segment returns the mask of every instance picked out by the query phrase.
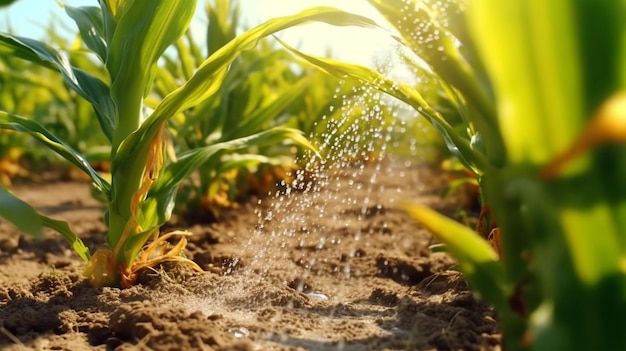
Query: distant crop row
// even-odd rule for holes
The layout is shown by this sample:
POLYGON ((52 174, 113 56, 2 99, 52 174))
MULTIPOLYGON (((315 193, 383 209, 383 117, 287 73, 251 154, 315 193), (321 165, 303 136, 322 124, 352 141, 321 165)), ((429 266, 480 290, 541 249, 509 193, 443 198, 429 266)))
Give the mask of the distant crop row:
MULTIPOLYGON (((262 40, 253 50, 246 50, 233 60, 213 94, 193 108, 185 110, 172 117, 167 124, 168 155, 251 135, 278 126, 290 127, 302 131, 319 150, 324 159, 333 159, 332 153, 357 158, 373 152, 371 143, 382 144, 368 132, 377 123, 380 128, 396 128, 394 140, 400 135, 407 144, 414 133, 399 133, 399 129, 422 130, 428 126, 420 119, 406 118, 399 122, 391 108, 378 110, 376 118, 365 116, 380 102, 371 98, 365 107, 361 86, 328 75, 299 60, 271 40, 262 40)), ((111 145, 101 127, 97 124, 92 104, 77 92, 49 64, 39 65, 7 51, 0 54, 0 109, 36 121, 74 150, 81 154, 95 170, 109 176, 111 145)), ((313 153, 293 148, 289 143, 276 142, 270 145, 232 150, 201 165, 181 184, 177 210, 186 216, 209 219, 217 217, 224 208, 235 206, 237 201, 250 194, 266 194, 279 180, 288 180, 292 171, 311 161, 313 153)), ((203 61, 235 37, 242 24, 238 22, 241 10, 238 1, 210 1, 205 8, 209 21, 204 38, 194 38, 189 30, 174 42, 158 61, 153 85, 144 100, 144 110, 154 109, 163 98, 191 76, 203 61)), ((0 180, 6 187, 18 177, 38 181, 42 170, 52 170, 56 175, 82 178, 60 157, 26 135, 6 129, 0 131, 0 180)), ((106 84, 110 84, 110 78, 105 67, 88 50, 80 34, 70 41, 58 35, 51 24, 48 30, 49 44, 59 49, 73 67, 90 73, 106 84)), ((420 142, 431 156, 444 151, 436 134, 422 131, 420 142)), ((387 152, 394 153, 406 152, 404 145, 394 150, 392 144, 387 152)))

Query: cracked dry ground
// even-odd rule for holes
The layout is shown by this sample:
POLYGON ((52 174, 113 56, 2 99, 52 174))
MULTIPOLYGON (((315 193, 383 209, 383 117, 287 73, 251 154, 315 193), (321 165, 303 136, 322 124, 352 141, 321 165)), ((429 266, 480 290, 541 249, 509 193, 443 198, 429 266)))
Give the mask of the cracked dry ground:
MULTIPOLYGON (((49 232, 39 241, 23 236, 6 223, 0 223, 0 349, 9 350, 416 350, 499 350, 501 339, 493 310, 475 299, 451 258, 444 253, 430 253, 428 249, 435 239, 399 209, 398 200, 405 197, 416 199, 454 216, 464 204, 462 193, 444 201, 438 195, 446 181, 446 175, 426 165, 388 159, 377 165, 362 165, 327 171, 310 192, 293 191, 289 196, 252 200, 225 215, 221 221, 209 224, 193 224, 186 228, 194 233, 185 253, 205 269, 205 273, 190 272, 187 268, 169 265, 143 274, 138 285, 128 289, 107 288, 95 289, 81 279, 82 262, 59 235, 49 232)), ((104 241, 105 227, 101 220, 102 208, 90 195, 89 184, 56 182, 16 186, 13 190, 50 217, 67 220, 93 251, 104 241)))

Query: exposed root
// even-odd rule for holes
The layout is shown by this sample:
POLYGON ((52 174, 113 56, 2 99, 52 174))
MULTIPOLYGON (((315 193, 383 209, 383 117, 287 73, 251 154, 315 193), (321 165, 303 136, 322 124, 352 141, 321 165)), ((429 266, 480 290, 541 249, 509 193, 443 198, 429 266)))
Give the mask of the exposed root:
POLYGON ((142 269, 149 268, 153 268, 165 262, 178 262, 186 265, 199 272, 205 272, 196 263, 186 258, 181 256, 182 252, 187 244, 186 236, 193 234, 187 231, 175 231, 156 238, 144 248, 139 257, 131 266, 127 266, 122 262, 116 265, 113 253, 110 249, 100 249, 96 251, 84 269, 83 274, 91 283, 95 287, 101 287, 115 285, 119 275, 119 285, 123 288, 127 288, 133 286, 137 279, 139 273, 142 269), (173 247, 167 240, 176 236, 180 236, 180 240, 173 247))
POLYGON ((202 268, 192 261, 180 255, 187 244, 186 236, 193 234, 187 231, 175 231, 158 237, 149 244, 142 252, 138 260, 129 267, 121 267, 120 286, 126 288, 133 286, 137 279, 139 271, 145 268, 152 268, 165 262, 178 262, 186 265, 199 272, 203 272, 202 268), (175 236, 180 236, 179 242, 172 247, 166 240, 175 236))

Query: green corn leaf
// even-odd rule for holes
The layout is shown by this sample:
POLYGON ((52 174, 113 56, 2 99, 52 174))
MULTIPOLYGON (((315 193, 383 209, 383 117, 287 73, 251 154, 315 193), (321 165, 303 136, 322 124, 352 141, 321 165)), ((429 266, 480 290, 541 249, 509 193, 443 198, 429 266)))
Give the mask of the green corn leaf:
POLYGON ((207 44, 209 56, 236 37, 236 32, 238 28, 239 10, 239 2, 227 0, 214 0, 206 2, 205 10, 209 23, 207 27, 207 44))
MULTIPOLYGON (((30 61, 39 65, 53 70, 57 70, 57 66, 52 62, 41 59, 40 57, 26 46, 14 42, 13 37, 8 35, 4 33, 0 33, 0 53, 7 57, 20 58, 25 60, 30 61)), ((6 60, 5 59, 5 63, 13 67, 15 64, 6 60)), ((24 68, 26 67, 20 64, 20 68, 24 68)))
POLYGON ((217 174, 223 174, 236 169, 248 169, 262 164, 278 166, 287 166, 293 164, 292 158, 282 156, 272 157, 256 154, 233 154, 222 160, 217 171, 217 174))
MULTIPOLYGON (((468 22, 476 41, 479 53, 483 59, 500 104, 499 109, 500 128, 510 162, 541 164, 546 162, 559 151, 566 148, 582 128, 584 119, 580 55, 576 38, 583 33, 576 30, 572 14, 577 2, 561 1, 527 2, 521 1, 476 0, 468 3, 468 22)), ((607 79, 613 75, 602 75, 607 79)))
POLYGON ((36 121, 28 119, 2 111, 0 111, 0 129, 7 129, 27 133, 56 153, 89 175, 95 187, 103 194, 109 194, 110 190, 110 184, 104 179, 93 169, 85 158, 51 133, 42 125, 36 121))
POLYGON ((290 128, 276 127, 269 130, 249 136, 190 150, 181 154, 176 162, 165 167, 162 173, 155 183, 150 193, 159 193, 171 189, 187 178, 196 169, 201 165, 207 162, 215 155, 224 151, 232 151, 257 146, 274 145, 289 140, 300 146, 313 150, 315 149, 302 135, 300 131, 290 128))
POLYGON ((39 215, 39 217, 44 226, 54 230, 61 234, 70 244, 74 250, 85 262, 89 262, 90 256, 89 249, 85 246, 81 239, 71 230, 66 222, 53 219, 49 218, 45 216, 39 215))
POLYGON ((16 226, 21 231, 36 237, 41 237, 43 225, 36 211, 29 205, 17 197, 11 192, 1 185, 0 186, 0 217, 4 218, 16 226))
POLYGON ((101 9, 101 13, 103 18, 103 25, 105 37, 105 43, 110 43, 111 42, 116 29, 117 23, 116 15, 117 11, 116 6, 118 4, 112 4, 107 0, 98 0, 101 9))
POLYGON ((101 9, 98 7, 89 6, 79 7, 65 6, 66 13, 74 20, 78 27, 82 39, 86 46, 94 52, 99 58, 101 62, 105 62, 107 55, 107 49, 103 25, 103 21, 101 9))
POLYGON ((287 49, 299 57, 331 74, 343 79, 348 78, 355 79, 368 84, 408 104, 421 114, 430 120, 434 127, 441 133, 449 148, 465 164, 479 174, 486 169, 487 162, 482 154, 473 150, 468 140, 461 137, 459 133, 449 124, 441 114, 431 107, 416 89, 404 83, 400 83, 385 77, 377 71, 367 67, 326 58, 317 57, 303 53, 291 47, 278 39, 277 40, 287 49))
POLYGON ((17 197, 7 189, 0 185, 0 217, 4 218, 16 226, 20 231, 36 237, 41 237, 43 227, 47 227, 58 232, 69 242, 72 247, 84 261, 88 261, 90 256, 88 249, 76 234, 71 230, 66 222, 55 220, 39 214, 35 209, 17 197))
POLYGON ((182 70, 182 75, 185 80, 189 79, 193 74, 194 69, 195 71, 195 60, 191 53, 190 48, 186 44, 185 39, 180 38, 173 44, 178 54, 178 62, 182 70))
POLYGON ((140 226, 145 230, 154 229, 158 229, 162 225, 163 225, 169 216, 170 211, 168 207, 172 207, 176 204, 173 201, 166 204, 168 206, 163 206, 159 207, 159 201, 169 200, 169 197, 163 197, 161 198, 147 198, 140 204, 140 209, 137 214, 137 220, 140 226), (160 214, 158 211, 164 208, 168 208, 168 211, 166 211, 166 215, 160 214))
POLYGON ((62 75, 66 83, 74 90, 92 104, 97 116, 101 127, 105 135, 111 140, 115 126, 116 107, 110 97, 107 85, 98 79, 82 70, 72 66, 65 56, 61 55, 58 51, 43 43, 32 39, 12 36, 0 33, 0 53, 5 52, 30 61, 59 71, 62 75))
MULTIPOLYGON (((158 69, 155 81, 154 89, 159 95, 164 96, 171 92, 179 87, 176 81, 176 77, 173 72, 177 71, 165 68, 158 69)), ((167 63, 173 60, 165 56, 163 58, 167 66, 167 63)))
POLYGON ((126 3, 116 25, 108 50, 106 65, 111 77, 111 96, 118 109, 118 122, 113 141, 113 153, 116 153, 119 145, 127 136, 138 128, 141 121, 143 99, 151 90, 153 82, 157 72, 157 62, 167 48, 185 33, 193 16, 197 1, 133 1, 126 3))
MULTIPOLYGON (((295 84, 291 89, 286 91, 281 95, 273 100, 266 102, 265 106, 250 113, 250 116, 244 120, 235 121, 236 125, 226 125, 224 128, 224 134, 221 140, 229 140, 234 137, 238 137, 249 134, 254 131, 258 130, 262 125, 270 121, 275 121, 288 107, 292 105, 295 100, 300 97, 309 82, 307 79, 302 79, 295 84)), ((251 89, 260 91, 262 89, 251 89)))
POLYGON ((131 1, 126 3, 123 13, 119 19, 111 42, 107 59, 107 67, 114 81, 119 80, 135 80, 146 82, 150 80, 152 68, 168 46, 184 34, 191 20, 195 9, 196 1, 131 1))
MULTIPOLYGON (((580 74, 584 84, 579 87, 583 90, 585 118, 591 117, 597 109, 606 99, 617 91, 623 91, 626 86, 626 26, 623 18, 625 3, 619 0, 607 0, 600 3, 590 0, 571 2, 559 1, 555 4, 549 4, 548 9, 538 11, 549 11, 551 22, 556 18, 556 23, 542 23, 545 27, 540 30, 555 28, 549 42, 542 43, 547 46, 554 44, 559 45, 552 48, 555 60, 562 60, 565 56, 578 54, 577 60, 570 60, 566 67, 560 68, 559 76, 567 73, 576 63, 580 63, 580 74), (567 35, 567 40, 558 40, 567 35)), ((569 88, 562 94, 575 92, 574 88, 569 88)), ((538 47, 538 51, 551 48, 538 47)), ((550 67, 556 63, 549 62, 550 67)))
POLYGON ((199 45, 193 36, 191 30, 187 30, 186 34, 185 32, 185 37, 189 47, 189 51, 194 60, 195 63, 198 64, 202 62, 204 60, 205 56, 203 55, 201 46, 199 45))
MULTIPOLYGON (((178 185, 183 181, 188 178, 191 173, 205 163, 210 162, 212 158, 222 155, 225 151, 233 151, 247 148, 255 146, 260 147, 266 145, 273 145, 289 140, 298 145, 313 150, 314 148, 302 134, 299 130, 281 127, 276 127, 267 131, 246 137, 232 140, 190 150, 181 154, 176 162, 170 164, 165 167, 151 189, 148 195, 149 200, 156 201, 157 209, 152 208, 153 204, 146 205, 155 219, 155 223, 162 224, 169 220, 173 209, 175 194, 178 185)), ((150 216, 144 215, 147 219, 150 216)))
POLYGON ((406 201, 402 205, 409 215, 433 232, 444 244, 446 248, 458 261, 460 269, 476 290, 481 292, 484 299, 503 311, 507 305, 508 288, 504 285, 506 280, 503 267, 498 260, 498 255, 490 245, 474 231, 467 227, 427 207, 411 201, 406 201))

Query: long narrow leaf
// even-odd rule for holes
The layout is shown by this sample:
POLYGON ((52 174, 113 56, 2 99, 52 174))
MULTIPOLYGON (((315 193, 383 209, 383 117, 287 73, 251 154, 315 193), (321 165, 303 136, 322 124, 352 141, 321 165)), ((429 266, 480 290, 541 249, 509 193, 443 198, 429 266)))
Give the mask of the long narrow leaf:
POLYGON ((296 55, 331 74, 343 79, 347 78, 356 79, 371 85, 376 88, 408 104, 421 114, 430 120, 442 135, 452 151, 458 150, 458 157, 478 173, 485 171, 487 163, 482 154, 473 150, 468 140, 461 137, 439 112, 432 108, 416 89, 407 84, 392 80, 384 76, 377 71, 365 66, 348 63, 326 58, 317 57, 309 55, 295 49, 282 41, 277 39, 283 46, 296 55))
MULTIPOLYGON (((506 145, 509 161, 540 164, 546 162, 558 152, 567 147, 582 129, 585 118, 584 105, 585 101, 582 89, 581 65, 577 40, 583 33, 576 30, 572 14, 577 2, 561 1, 548 1, 533 3, 517 1, 477 0, 469 2, 468 11, 470 28, 477 41, 479 52, 483 59, 499 102, 500 132, 506 145)), ((611 74, 603 76, 603 80, 612 78, 611 74)))
POLYGON ((79 7, 65 6, 66 13, 76 22, 83 41, 89 49, 96 53, 102 63, 106 60, 107 48, 104 36, 103 22, 101 9, 98 7, 89 6, 79 7))
POLYGON ((210 2, 207 0, 205 10, 209 23, 207 27, 207 44, 209 56, 236 37, 236 31, 238 27, 239 13, 239 2, 227 0, 214 0, 210 2))
POLYGON ((61 234, 70 244, 74 250, 85 262, 89 262, 90 256, 89 249, 85 246, 81 239, 71 230, 66 222, 53 219, 45 216, 39 215, 39 219, 40 219, 44 226, 54 230, 61 234))
POLYGON ((17 197, 11 192, 2 186, 0 186, 0 217, 4 218, 16 226, 21 231, 36 237, 41 237, 43 227, 47 227, 56 231, 63 236, 82 259, 87 262, 90 256, 88 249, 76 234, 71 230, 66 222, 57 220, 41 215, 32 207, 17 197))
POLYGON ((206 162, 214 155, 222 151, 231 151, 256 146, 272 145, 289 139, 298 145, 314 150, 314 147, 303 137, 301 132, 295 129, 280 127, 276 127, 269 130, 249 136, 190 150, 179 156, 177 162, 171 164, 164 168, 163 173, 154 184, 151 193, 157 193, 176 186, 185 179, 196 169, 201 165, 206 162))
POLYGON ((185 33, 193 16, 196 4, 195 0, 185 1, 138 1, 126 2, 123 7, 123 12, 118 20, 112 40, 109 44, 106 66, 111 76, 111 96, 118 109, 118 122, 113 139, 112 152, 116 153, 119 145, 128 135, 136 130, 143 119, 141 113, 143 98, 147 96, 150 91, 157 72, 157 62, 167 48, 185 33))
POLYGON ((106 195, 110 192, 110 184, 98 174, 90 165, 84 157, 51 133, 42 125, 36 121, 28 119, 2 111, 0 111, 0 129, 7 129, 27 133, 45 145, 50 149, 79 168, 89 176, 98 190, 106 195))
POLYGON ((19 57, 44 66, 58 70, 62 75, 67 84, 74 90, 93 105, 101 127, 105 135, 111 140, 115 126, 116 107, 110 97, 108 86, 97 78, 79 69, 72 66, 65 56, 61 55, 58 51, 49 46, 44 43, 28 38, 24 38, 0 33, 0 52, 5 52, 17 55, 19 57))
POLYGON ((258 109, 252 113, 246 120, 242 121, 231 127, 227 126, 224 134, 221 140, 227 140, 232 139, 232 136, 240 136, 248 134, 253 131, 255 131, 266 122, 276 120, 278 116, 286 110, 302 93, 308 84, 308 80, 302 79, 289 90, 285 92, 274 100, 267 102, 265 107, 258 109))
POLYGON ((505 273, 503 267, 498 261, 498 256, 494 249, 482 238, 475 232, 469 228, 427 207, 414 202, 406 201, 403 206, 409 215, 436 234, 439 239, 444 243, 447 249, 458 261, 460 270, 464 273, 469 282, 479 291, 483 294, 485 299, 501 309, 505 308, 508 292, 505 283, 505 273))
POLYGON ((41 237, 43 225, 38 216, 37 212, 29 205, 17 197, 11 192, 2 186, 0 184, 0 217, 4 218, 16 226, 21 231, 36 237, 41 237))

